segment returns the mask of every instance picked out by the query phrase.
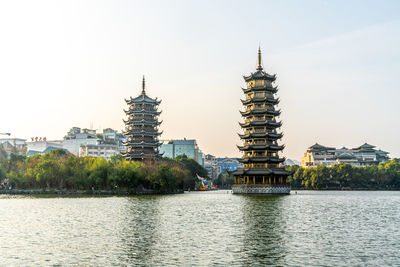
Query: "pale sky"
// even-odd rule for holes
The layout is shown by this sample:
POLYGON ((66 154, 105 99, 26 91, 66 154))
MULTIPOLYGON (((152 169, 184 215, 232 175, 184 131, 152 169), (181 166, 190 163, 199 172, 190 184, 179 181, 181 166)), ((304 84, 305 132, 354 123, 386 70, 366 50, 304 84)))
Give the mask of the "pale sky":
POLYGON ((245 98, 240 88, 245 86, 242 76, 255 71, 258 45, 262 46, 264 70, 272 74, 276 73, 282 114, 285 150, 283 156, 299 160, 307 147, 317 142, 329 146, 355 147, 367 142, 389 152, 391 157, 400 157, 400 93, 398 79, 400 75, 400 1, 137 1, 0 1, 0 132, 11 132, 14 137, 27 138, 37 136, 60 140, 72 126, 100 129, 109 127, 122 130, 126 97, 140 94, 142 74, 146 76, 148 95, 161 99, 163 139, 195 138, 202 151, 217 156, 241 156, 236 146, 240 141, 238 137, 241 105, 240 98, 245 98))

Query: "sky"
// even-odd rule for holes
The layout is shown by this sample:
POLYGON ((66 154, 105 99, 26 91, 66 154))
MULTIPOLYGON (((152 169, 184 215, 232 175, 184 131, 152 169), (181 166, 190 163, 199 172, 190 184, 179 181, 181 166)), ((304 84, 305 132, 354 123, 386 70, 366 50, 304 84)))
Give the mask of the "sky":
POLYGON ((238 122, 243 120, 238 110, 244 110, 240 100, 244 95, 241 89, 245 84, 242 76, 254 72, 257 65, 257 51, 259 44, 263 54, 263 67, 269 74, 277 74, 278 95, 282 114, 285 150, 282 155, 299 161, 307 148, 317 142, 327 146, 353 148, 367 142, 389 152, 391 157, 400 157, 400 93, 398 79, 400 73, 400 1, 390 1, 210 1, 0 1, 0 132, 9 132, 17 138, 44 137, 61 140, 72 126, 101 130, 105 128, 123 129, 124 111, 128 107, 123 99, 140 94, 142 75, 146 76, 147 94, 160 99, 162 139, 195 139, 204 153, 222 157, 241 157, 236 145, 242 144, 237 134, 241 132, 238 122))

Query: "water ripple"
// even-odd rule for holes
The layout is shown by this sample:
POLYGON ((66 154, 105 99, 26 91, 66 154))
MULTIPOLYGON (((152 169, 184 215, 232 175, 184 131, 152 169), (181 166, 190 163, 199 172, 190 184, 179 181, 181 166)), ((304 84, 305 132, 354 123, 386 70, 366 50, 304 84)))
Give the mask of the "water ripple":
POLYGON ((228 194, 226 190, 209 193, 192 193, 180 195, 94 198, 37 198, 0 196, 0 266, 170 266, 368 266, 400 266, 398 254, 400 250, 400 192, 321 192, 299 191, 297 195, 281 196, 243 196, 228 194))

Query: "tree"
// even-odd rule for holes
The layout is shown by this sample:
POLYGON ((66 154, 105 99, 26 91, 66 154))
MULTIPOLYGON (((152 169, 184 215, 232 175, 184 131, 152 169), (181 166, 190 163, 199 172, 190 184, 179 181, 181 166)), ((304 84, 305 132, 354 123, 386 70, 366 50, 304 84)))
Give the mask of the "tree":
POLYGON ((175 158, 175 161, 180 163, 184 165, 191 173, 193 177, 197 177, 195 176, 198 175, 202 177, 206 177, 207 175, 207 170, 199 164, 194 160, 190 158, 189 158, 184 154, 182 155, 180 155, 175 158))
POLYGON ((7 159, 7 154, 5 150, 4 149, 2 144, 0 144, 0 160, 4 160, 7 159))

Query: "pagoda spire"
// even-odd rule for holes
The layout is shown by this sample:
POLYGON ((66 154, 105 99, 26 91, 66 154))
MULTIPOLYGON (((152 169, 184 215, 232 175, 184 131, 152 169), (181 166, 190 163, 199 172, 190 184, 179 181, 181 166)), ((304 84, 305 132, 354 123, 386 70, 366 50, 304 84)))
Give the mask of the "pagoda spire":
POLYGON ((261 50, 259 45, 258 54, 258 65, 257 70, 259 71, 263 69, 262 67, 262 63, 261 50))
POLYGON ((145 94, 145 77, 143 74, 142 87, 142 94, 145 94))

